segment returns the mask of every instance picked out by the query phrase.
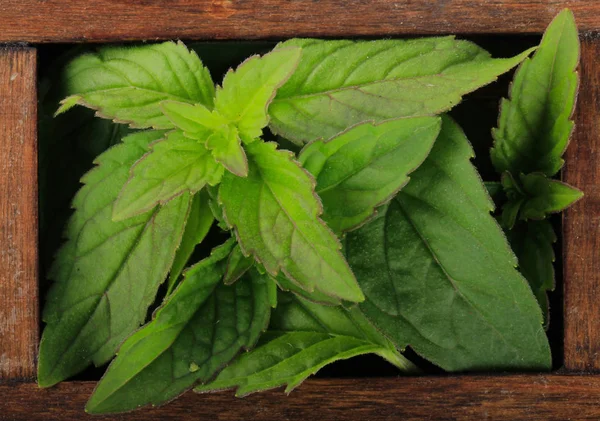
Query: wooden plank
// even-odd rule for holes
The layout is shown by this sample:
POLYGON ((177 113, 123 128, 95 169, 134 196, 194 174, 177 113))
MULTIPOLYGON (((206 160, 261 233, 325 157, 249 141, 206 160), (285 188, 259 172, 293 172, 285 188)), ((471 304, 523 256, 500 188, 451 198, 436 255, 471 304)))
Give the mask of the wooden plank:
MULTIPOLYGON (((600 419, 600 376, 520 375, 506 376, 473 376, 360 379, 317 379, 308 381, 288 396, 280 390, 259 393, 243 398, 234 398, 232 392, 199 395, 189 392, 169 404, 159 408, 139 410, 126 415, 92 418, 96 420, 114 419, 135 421, 140 420, 274 420, 317 419, 321 421, 346 419, 355 420, 470 420, 565 420, 600 419)), ((0 385, 0 414, 13 421, 56 420, 80 419, 84 415, 83 408, 94 387, 92 382, 69 382, 50 389, 41 390, 34 384, 0 385)))
POLYGON ((384 37, 409 34, 486 33, 541 33, 552 18, 564 7, 570 7, 575 13, 581 31, 600 29, 600 2, 585 0, 498 0, 417 0, 409 1, 387 0, 266 0, 259 2, 243 0, 99 0, 91 3, 87 0, 52 1, 38 0, 2 0, 0 4, 0 42, 24 41, 29 42, 89 42, 179 38, 184 39, 244 39, 285 38, 301 36, 327 37, 370 36, 384 37))
POLYGON ((562 180, 585 191, 585 197, 565 212, 563 220, 564 284, 564 367, 569 370, 600 371, 600 120, 600 43, 600 39, 594 36, 583 38, 582 44, 580 74, 581 82, 576 114, 576 127, 574 137, 568 149, 562 180))
POLYGON ((30 378, 35 376, 35 360, 37 352, 38 334, 37 243, 37 137, 36 49, 30 48, 2 48, 0 52, 0 378, 30 378))

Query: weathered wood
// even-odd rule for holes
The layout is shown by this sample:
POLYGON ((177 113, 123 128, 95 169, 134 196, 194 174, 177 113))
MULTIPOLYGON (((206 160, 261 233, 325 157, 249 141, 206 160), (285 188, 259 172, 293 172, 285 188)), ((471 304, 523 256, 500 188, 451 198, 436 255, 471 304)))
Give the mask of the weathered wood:
POLYGON ((567 151, 563 177, 564 181, 585 191, 585 197, 564 213, 563 224, 564 304, 564 367, 569 370, 600 371, 600 117, 600 64, 597 60, 600 56, 600 39, 594 36, 583 38, 582 44, 580 74, 581 82, 576 114, 576 127, 573 140, 567 151))
POLYGON ((37 239, 37 144, 36 137, 37 115, 36 72, 36 50, 31 48, 0 48, 0 378, 30 378, 34 376, 38 337, 37 239))
POLYGON ((408 1, 386 0, 267 0, 263 1, 233 0, 102 0, 91 2, 84 0, 55 1, 35 0, 3 0, 0 4, 0 42, 24 41, 31 42, 88 42, 178 38, 185 39, 244 39, 285 38, 301 36, 329 37, 362 36, 389 36, 411 34, 484 33, 541 33, 554 16, 564 7, 569 7, 574 11, 581 31, 600 29, 600 2, 585 0, 505 0, 499 1, 477 0, 416 0, 408 1))
MULTIPOLYGON (((255 394, 241 399, 235 398, 231 391, 200 395, 189 392, 178 399, 160 408, 144 409, 125 415, 93 418, 99 420, 109 419, 130 420, 310 420, 317 419, 321 421, 346 419, 351 420, 485 420, 565 420, 600 419, 600 376, 513 375, 511 376, 427 377, 367 379, 317 379, 308 381, 288 396, 279 390, 255 394)), ((0 414, 14 421, 45 421, 82 419, 84 406, 94 387, 93 383, 70 382, 42 391, 34 384, 0 385, 0 414)))

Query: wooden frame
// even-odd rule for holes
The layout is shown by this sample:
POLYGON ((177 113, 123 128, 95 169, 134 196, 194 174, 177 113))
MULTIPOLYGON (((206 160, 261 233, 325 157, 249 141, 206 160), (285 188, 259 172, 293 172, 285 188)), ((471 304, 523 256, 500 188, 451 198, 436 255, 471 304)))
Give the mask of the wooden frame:
MULTIPOLYGON (((600 376, 580 373, 600 370, 600 244, 596 241, 600 219, 600 39, 593 32, 600 29, 600 2, 583 0, 562 1, 554 0, 440 0, 436 1, 350 0, 294 1, 270 0, 259 2, 236 0, 172 0, 164 3, 157 0, 115 0, 52 2, 40 0, 0 0, 0 43, 89 42, 176 38, 193 39, 260 39, 299 36, 381 36, 443 33, 540 34, 560 8, 569 7, 574 11, 582 36, 581 85, 576 117, 576 131, 566 157, 563 179, 585 191, 586 197, 565 213, 563 221, 564 309, 564 366, 558 373, 521 375, 413 377, 405 378, 309 380, 288 398, 278 390, 236 400, 230 392, 207 395, 189 393, 164 408, 115 417, 119 419, 229 419, 347 418, 384 419, 392 417, 406 419, 600 419, 600 376)), ((82 418, 84 403, 92 390, 93 383, 68 382, 47 390, 39 390, 34 382, 39 325, 37 275, 37 219, 36 48, 14 43, 0 48, 0 419, 22 420, 82 418)))

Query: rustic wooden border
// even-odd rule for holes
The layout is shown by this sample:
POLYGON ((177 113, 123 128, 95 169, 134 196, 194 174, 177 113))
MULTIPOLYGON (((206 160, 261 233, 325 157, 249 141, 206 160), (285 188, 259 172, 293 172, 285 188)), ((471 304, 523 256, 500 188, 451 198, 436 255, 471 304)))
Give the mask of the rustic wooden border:
POLYGON ((600 2, 593 0, 357 0, 99 0, 92 2, 85 0, 51 1, 40 0, 0 0, 0 42, 98 42, 146 39, 150 40, 179 38, 186 39, 237 39, 282 38, 305 36, 321 37, 388 36, 412 34, 484 33, 505 34, 523 33, 540 34, 555 15, 564 7, 570 7, 575 13, 581 31, 600 29, 600 2))
MULTIPOLYGON (((170 0, 115 0, 52 2, 41 0, 0 0, 0 42, 93 42, 175 38, 196 39, 258 39, 300 36, 389 36, 411 34, 462 33, 514 34, 541 33, 554 15, 563 7, 573 8, 581 31, 600 30, 600 2, 584 0, 563 1, 545 0, 413 0, 268 0, 261 2, 237 0, 170 0)), ((340 419, 484 419, 529 420, 600 419, 600 375, 529 375, 461 376, 359 379, 310 379, 288 398, 279 391, 258 394, 242 399, 233 398, 231 392, 205 395, 188 394, 163 408, 98 419, 162 420, 177 419, 340 419)), ((37 259, 36 96, 35 77, 36 49, 18 46, 0 50, 0 419, 23 420, 77 419, 83 415, 83 407, 93 388, 93 382, 68 382, 44 391, 28 380, 34 376, 38 334, 37 259)), ((568 372, 600 370, 600 253, 596 238, 600 222, 600 79, 600 41, 590 33, 582 39, 582 77, 574 141, 567 154, 564 180, 584 190, 587 197, 565 214, 563 228, 565 303, 564 364, 568 372)))

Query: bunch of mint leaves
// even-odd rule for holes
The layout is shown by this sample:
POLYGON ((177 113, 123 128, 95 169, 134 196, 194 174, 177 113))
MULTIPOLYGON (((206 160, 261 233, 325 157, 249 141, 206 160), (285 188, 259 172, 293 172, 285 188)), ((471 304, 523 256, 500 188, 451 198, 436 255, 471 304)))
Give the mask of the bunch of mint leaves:
MULTIPOLYGON (((40 130, 53 140, 41 165, 52 166, 52 146, 66 140, 103 144, 92 169, 82 178, 60 248, 48 273, 53 282, 47 296, 43 316, 46 325, 40 346, 38 372, 39 386, 50 387, 94 365, 111 363, 85 408, 90 413, 120 412, 167 402, 189 389, 205 392, 234 388, 239 396, 283 385, 287 393, 328 363, 365 354, 374 353, 408 374, 419 369, 402 354, 407 347, 446 371, 505 370, 549 370, 552 362, 544 325, 548 323, 546 292, 554 288, 553 245, 557 238, 547 217, 579 199, 583 193, 555 179, 571 133, 578 80, 579 41, 572 13, 566 9, 550 24, 539 47, 510 58, 497 59, 473 43, 449 37, 374 41, 333 41, 294 39, 277 44, 271 52, 248 58, 216 84, 196 53, 179 42, 131 47, 107 47, 72 58, 64 69, 65 97, 57 115, 79 105, 93 109, 102 120, 78 114, 69 127, 87 126, 86 139, 41 120, 40 130), (466 95, 518 66, 508 99, 502 101, 490 157, 502 181, 483 183, 471 161, 474 152, 460 126, 446 114, 466 95), (502 210, 495 217, 492 196, 502 210)), ((48 229, 57 222, 43 214, 42 227, 48 229)), ((50 194, 41 180, 41 193, 50 194)))

